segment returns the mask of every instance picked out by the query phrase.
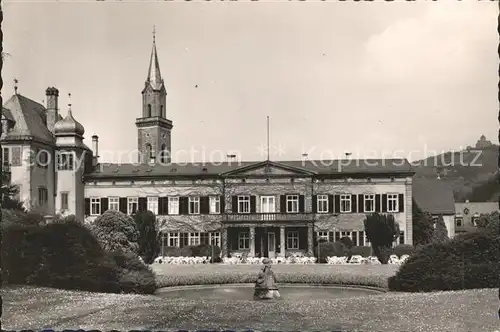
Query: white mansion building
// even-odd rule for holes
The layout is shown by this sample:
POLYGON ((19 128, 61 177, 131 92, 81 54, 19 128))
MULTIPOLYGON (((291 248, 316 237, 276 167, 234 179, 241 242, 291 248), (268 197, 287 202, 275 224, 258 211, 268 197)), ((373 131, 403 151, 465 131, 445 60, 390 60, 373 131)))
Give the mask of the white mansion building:
POLYGON ((231 253, 246 251, 250 256, 259 255, 268 257, 283 256, 289 252, 313 252, 314 237, 337 241, 344 236, 350 236, 355 245, 367 245, 363 222, 368 212, 392 213, 400 226, 401 233, 397 243, 412 244, 412 180, 414 173, 407 159, 361 160, 317 160, 276 162, 272 161, 178 164, 170 162, 172 121, 166 118, 166 90, 160 71, 156 47, 154 42, 143 94, 142 116, 136 120, 138 132, 138 149, 144 157, 140 164, 104 164, 98 162, 98 136, 93 136, 93 148, 89 149, 83 142, 84 128, 72 115, 70 108, 63 119, 59 113, 58 100, 59 91, 53 87, 46 89, 46 107, 16 92, 2 107, 2 142, 3 171, 10 174, 10 182, 19 186, 19 197, 27 208, 49 215, 62 214, 74 214, 81 220, 91 221, 110 208, 130 215, 142 210, 149 210, 155 213, 166 246, 181 246, 211 243, 221 246, 223 257, 231 253), (76 162, 83 157, 84 162, 81 168, 76 162))

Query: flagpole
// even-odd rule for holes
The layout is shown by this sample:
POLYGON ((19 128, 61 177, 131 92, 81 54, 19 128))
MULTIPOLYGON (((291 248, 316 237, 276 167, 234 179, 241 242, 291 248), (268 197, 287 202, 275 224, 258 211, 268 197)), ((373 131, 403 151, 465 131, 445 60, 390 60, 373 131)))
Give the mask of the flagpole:
POLYGON ((267 159, 269 162, 269 156, 270 152, 269 154, 270 149, 269 144, 269 116, 267 116, 267 159))

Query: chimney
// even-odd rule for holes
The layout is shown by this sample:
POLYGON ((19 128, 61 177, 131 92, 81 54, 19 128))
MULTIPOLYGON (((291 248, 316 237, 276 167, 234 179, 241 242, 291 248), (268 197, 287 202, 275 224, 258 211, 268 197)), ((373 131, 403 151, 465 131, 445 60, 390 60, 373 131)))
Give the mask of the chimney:
POLYGON ((54 127, 56 123, 58 120, 58 96, 59 92, 57 88, 53 87, 48 87, 46 90, 46 97, 47 119, 47 126, 48 130, 52 133, 54 133, 54 127))
POLYGON ((92 138, 92 142, 93 158, 93 166, 96 166, 98 163, 98 156, 99 158, 98 149, 98 137, 97 135, 93 135, 92 138))

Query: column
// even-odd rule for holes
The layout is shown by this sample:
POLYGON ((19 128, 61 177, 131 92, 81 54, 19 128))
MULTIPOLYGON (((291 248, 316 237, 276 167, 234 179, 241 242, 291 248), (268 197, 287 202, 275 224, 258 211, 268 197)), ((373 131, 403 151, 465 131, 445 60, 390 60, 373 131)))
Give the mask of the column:
POLYGON ((314 252, 313 249, 313 226, 314 225, 310 224, 308 226, 308 254, 312 256, 314 252))
POLYGON ((285 226, 281 226, 280 229, 280 257, 284 257, 286 256, 285 249, 286 240, 285 235, 285 226))
POLYGON ((228 230, 226 226, 222 226, 221 233, 221 258, 227 258, 228 256, 228 230))
POLYGON ((249 240, 250 248, 249 257, 255 257, 255 226, 250 226, 249 229, 249 240))

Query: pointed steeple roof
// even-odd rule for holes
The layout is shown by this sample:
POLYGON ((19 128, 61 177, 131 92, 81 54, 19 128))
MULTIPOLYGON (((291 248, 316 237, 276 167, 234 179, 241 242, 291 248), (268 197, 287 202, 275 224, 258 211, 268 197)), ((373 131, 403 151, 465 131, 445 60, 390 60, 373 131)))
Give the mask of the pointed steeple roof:
POLYGON ((149 66, 148 74, 146 82, 149 83, 154 90, 160 90, 163 84, 163 80, 161 76, 158 57, 157 52, 155 40, 155 31, 153 28, 153 44, 152 49, 149 66))

